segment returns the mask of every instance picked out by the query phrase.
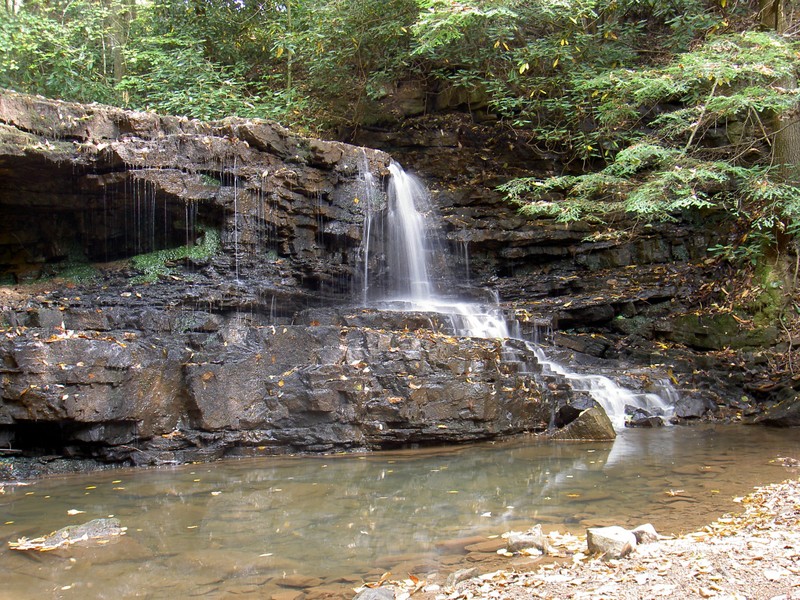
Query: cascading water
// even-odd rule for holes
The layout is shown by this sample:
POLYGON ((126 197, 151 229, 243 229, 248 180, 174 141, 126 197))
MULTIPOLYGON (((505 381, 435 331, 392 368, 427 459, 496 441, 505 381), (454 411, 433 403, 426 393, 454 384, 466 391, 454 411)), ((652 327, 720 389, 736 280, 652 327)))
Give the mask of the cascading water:
MULTIPOLYGON (((386 251, 388 266, 395 282, 394 295, 389 300, 399 302, 410 310, 432 312, 447 316, 456 335, 469 337, 513 339, 504 315, 495 301, 493 306, 451 300, 438 294, 429 275, 427 255, 429 251, 425 219, 418 206, 428 204, 427 189, 394 161, 389 168, 391 175, 388 190, 389 201, 387 218, 389 230, 386 251)), ((671 412, 671 403, 654 393, 637 393, 619 386, 608 377, 594 374, 579 374, 548 358, 540 346, 530 340, 521 340, 537 360, 544 374, 557 376, 565 380, 573 390, 587 393, 604 408, 616 429, 624 428, 626 411, 631 407, 644 409, 652 414, 668 416, 671 412)), ((364 276, 366 281, 369 258, 367 245, 364 276)), ((670 400, 674 400, 668 383, 663 385, 670 400)), ((509 356, 514 358, 515 350, 508 348, 509 356)), ((364 298, 366 303, 366 282, 364 298)), ((519 331, 518 323, 514 330, 519 331)))
MULTIPOLYGON (((548 358, 542 348, 529 342, 528 347, 535 355, 544 372, 557 375, 568 381, 573 390, 586 392, 603 407, 616 429, 619 430, 625 427, 627 408, 632 407, 646 410, 649 414, 663 416, 671 414, 673 405, 656 393, 636 393, 618 385, 608 377, 595 374, 579 374, 548 358)), ((674 391, 665 383, 663 387, 667 396, 674 401, 673 395, 674 391)))

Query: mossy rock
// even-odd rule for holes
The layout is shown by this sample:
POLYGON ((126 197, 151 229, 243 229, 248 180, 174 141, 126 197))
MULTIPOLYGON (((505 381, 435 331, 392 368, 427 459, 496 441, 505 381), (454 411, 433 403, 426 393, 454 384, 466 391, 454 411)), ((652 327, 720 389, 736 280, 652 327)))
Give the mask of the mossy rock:
POLYGON ((731 313, 722 313, 711 315, 695 314, 683 315, 675 317, 671 320, 671 329, 665 336, 672 341, 703 350, 720 350, 726 348, 740 349, 749 347, 758 348, 769 346, 775 343, 778 337, 779 333, 775 326, 769 326, 752 329, 743 328, 731 313))

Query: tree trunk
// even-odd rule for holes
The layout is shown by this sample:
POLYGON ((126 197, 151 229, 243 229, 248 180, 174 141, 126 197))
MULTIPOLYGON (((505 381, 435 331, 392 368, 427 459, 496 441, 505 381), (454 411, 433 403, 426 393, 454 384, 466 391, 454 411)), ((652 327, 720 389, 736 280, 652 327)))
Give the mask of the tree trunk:
MULTIPOLYGON (((108 13, 106 28, 107 32, 106 43, 110 53, 111 63, 111 74, 114 84, 119 84, 127 72, 124 57, 124 48, 127 43, 130 29, 130 24, 135 14, 135 5, 134 0, 106 0, 106 6, 108 13)), ((128 102, 127 92, 125 92, 124 103, 128 102)))
POLYGON ((14 14, 18 13, 22 5, 22 0, 5 0, 5 9, 7 13, 14 14))
MULTIPOLYGON (((771 125, 774 132, 772 143, 773 157, 773 164, 779 165, 781 174, 786 181, 795 184, 800 183, 800 106, 796 106, 793 110, 775 116, 771 125)), ((789 17, 789 6, 787 0, 760 0, 759 15, 762 26, 779 34, 784 34, 790 26, 789 17)), ((781 87, 791 89, 797 86, 797 81, 795 77, 790 77, 776 83, 781 87)))

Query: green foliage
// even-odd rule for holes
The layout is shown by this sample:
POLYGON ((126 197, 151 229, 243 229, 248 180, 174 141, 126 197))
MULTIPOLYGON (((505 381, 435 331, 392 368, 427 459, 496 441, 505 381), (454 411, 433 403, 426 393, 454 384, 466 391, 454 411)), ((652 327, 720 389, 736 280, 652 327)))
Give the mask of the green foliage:
MULTIPOLYGON (((512 180, 500 188, 511 201, 521 204, 525 214, 554 217, 561 221, 605 220, 620 212, 644 221, 677 219, 713 210, 743 224, 746 230, 735 245, 718 245, 710 250, 731 261, 758 261, 768 250, 780 247, 783 239, 800 233, 800 188, 784 180, 782 165, 770 165, 761 157, 767 157, 775 135, 773 115, 795 112, 800 102, 800 89, 796 86, 799 45, 790 38, 764 32, 749 32, 709 36, 706 42, 657 66, 594 71, 591 76, 571 79, 571 101, 594 127, 580 135, 601 150, 609 164, 598 172, 543 180, 529 179, 512 180)), ((578 139, 574 125, 564 129, 570 140, 578 139)))
POLYGON ((207 259, 219 253, 221 248, 220 234, 218 230, 205 226, 197 226, 202 234, 195 244, 165 249, 135 256, 131 258, 132 266, 143 274, 133 279, 135 283, 152 283, 173 273, 173 269, 169 265, 169 263, 185 260, 202 260, 207 259))
POLYGON ((477 34, 481 38, 493 31, 500 35, 517 21, 518 15, 514 10, 494 3, 485 7, 481 5, 486 3, 468 3, 462 2, 455 4, 448 0, 420 0, 418 3, 421 10, 417 19, 412 28, 415 39, 412 54, 437 57, 444 47, 457 54, 464 54, 462 49, 466 38, 477 34))
POLYGON ((14 88, 20 91, 81 101, 112 101, 113 97, 107 71, 104 67, 102 48, 107 12, 102 4, 88 0, 77 0, 71 3, 26 3, 24 9, 17 13, 4 13, 0 19, 0 87, 14 88))
POLYGON ((246 86, 235 70, 209 61, 204 56, 202 45, 200 41, 180 33, 139 39, 139 47, 127 50, 126 55, 129 72, 118 85, 118 89, 127 93, 131 105, 164 113, 185 115, 202 119, 213 119, 228 115, 255 116, 259 113, 256 108, 259 98, 248 93, 246 86))
POLYGON ((610 70, 583 82, 578 88, 588 100, 600 99, 595 109, 597 122, 618 132, 625 132, 645 125, 655 128, 662 138, 673 140, 697 138, 696 133, 733 120, 746 120, 751 126, 760 123, 763 115, 787 111, 800 101, 800 89, 782 87, 779 82, 794 76, 797 66, 797 45, 779 36, 762 32, 746 32, 713 37, 693 51, 682 54, 665 66, 646 69, 610 70), (647 120, 653 109, 666 103, 675 103, 682 107, 647 120))
MULTIPOLYGON (((725 211, 735 217, 747 219, 762 243, 768 235, 774 244, 776 234, 800 229, 800 188, 775 180, 776 168, 733 166, 730 162, 702 160, 675 149, 648 142, 634 145, 619 153, 615 162, 600 171, 577 176, 564 176, 545 179, 525 178, 512 180, 498 188, 512 201, 522 206, 522 211, 531 216, 550 216, 563 223, 581 220, 601 221, 618 212, 648 221, 676 219, 691 212, 725 211)), ((715 251, 722 254, 728 251, 721 247, 715 251)))

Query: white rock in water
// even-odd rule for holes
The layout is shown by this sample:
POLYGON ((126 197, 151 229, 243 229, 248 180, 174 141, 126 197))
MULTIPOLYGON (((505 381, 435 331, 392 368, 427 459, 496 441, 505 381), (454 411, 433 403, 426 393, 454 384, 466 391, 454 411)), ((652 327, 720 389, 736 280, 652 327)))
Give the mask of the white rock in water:
POLYGON ((459 583, 468 579, 475 577, 478 573, 478 569, 474 567, 470 568, 462 569, 450 574, 447 579, 445 586, 449 588, 453 587, 459 583))
POLYGON ((528 549, 535 548, 543 554, 547 554, 548 550, 547 538, 542 531, 541 525, 538 524, 526 532, 509 531, 501 536, 507 540, 506 549, 511 552, 517 552, 528 549))
POLYGON ((637 544, 637 540, 635 536, 631 531, 619 526, 608 526, 610 527, 587 528, 587 540, 588 550, 590 554, 601 554, 606 559, 614 559, 621 558, 630 554, 637 544))

